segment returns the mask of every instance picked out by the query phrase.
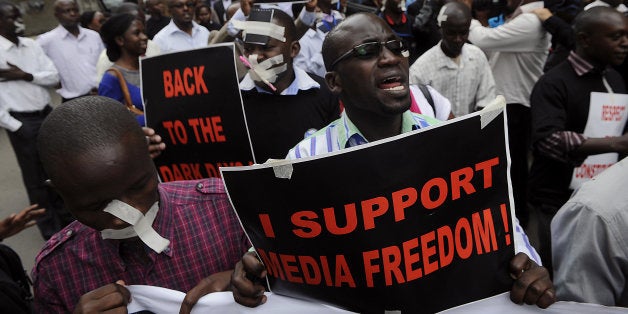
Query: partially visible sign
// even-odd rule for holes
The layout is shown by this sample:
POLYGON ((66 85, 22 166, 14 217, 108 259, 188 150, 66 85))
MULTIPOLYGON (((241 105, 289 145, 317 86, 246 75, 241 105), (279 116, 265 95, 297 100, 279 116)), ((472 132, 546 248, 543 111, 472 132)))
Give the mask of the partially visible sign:
POLYGON ((386 310, 400 310, 406 313, 432 313, 510 290, 513 281, 508 274, 508 264, 514 253, 513 215, 508 175, 508 159, 504 115, 502 111, 483 129, 479 112, 440 126, 343 151, 300 161, 284 161, 270 164, 221 169, 231 201, 252 243, 267 268, 270 287, 274 293, 327 303, 356 312, 380 312, 386 310))
POLYGON ((155 161, 160 176, 163 181, 188 180, 219 176, 219 167, 249 165, 255 162, 247 129, 235 66, 234 45, 230 43, 193 50, 161 55, 141 60, 142 88, 147 125, 159 133, 168 148, 155 161))

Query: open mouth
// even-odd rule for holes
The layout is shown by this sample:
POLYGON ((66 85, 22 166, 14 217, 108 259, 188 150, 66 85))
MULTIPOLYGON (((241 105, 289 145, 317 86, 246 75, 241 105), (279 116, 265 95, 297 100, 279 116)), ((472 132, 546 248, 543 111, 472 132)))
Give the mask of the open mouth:
POLYGON ((402 82, 401 77, 397 76, 393 76, 395 77, 390 77, 386 78, 379 83, 377 87, 384 90, 391 91, 401 91, 405 89, 405 87, 402 82))

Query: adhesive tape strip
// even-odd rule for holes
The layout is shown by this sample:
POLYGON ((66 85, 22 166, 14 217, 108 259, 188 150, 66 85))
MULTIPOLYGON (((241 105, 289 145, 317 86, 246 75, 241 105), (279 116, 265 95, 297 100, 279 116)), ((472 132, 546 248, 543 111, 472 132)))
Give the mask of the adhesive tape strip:
POLYGON ((253 34, 272 37, 280 41, 285 42, 286 38, 284 37, 285 31, 285 27, 274 24, 273 23, 257 21, 245 21, 231 20, 232 24, 235 28, 243 31, 245 35, 248 34, 253 34))
POLYGON ((138 221, 144 217, 144 216, 140 211, 133 207, 121 201, 114 199, 109 203, 103 211, 109 213, 122 220, 132 225, 136 225, 138 221))

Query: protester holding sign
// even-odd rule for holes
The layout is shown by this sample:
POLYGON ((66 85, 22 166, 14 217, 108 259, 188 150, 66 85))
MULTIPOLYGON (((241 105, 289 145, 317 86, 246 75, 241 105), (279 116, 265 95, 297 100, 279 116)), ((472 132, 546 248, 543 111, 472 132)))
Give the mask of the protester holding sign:
POLYGON ((541 77, 534 87, 531 97, 534 162, 531 169, 530 184, 530 201, 539 213, 538 233, 540 241, 540 251, 543 261, 551 265, 550 223, 553 216, 568 199, 574 189, 617 161, 617 154, 602 153, 628 153, 628 135, 626 131, 626 122, 628 115, 628 97, 623 80, 618 72, 607 66, 622 64, 628 49, 628 21, 613 8, 596 8, 581 13, 575 19, 576 49, 570 53, 568 59, 541 77))
POLYGON ((331 93, 321 77, 308 73, 293 65, 293 60, 299 52, 300 46, 293 21, 284 11, 274 9, 264 10, 256 8, 246 22, 234 22, 242 30, 244 45, 244 56, 241 60, 249 67, 249 72, 240 83, 246 116, 256 160, 260 163, 270 158, 278 159, 283 158, 290 148, 303 139, 308 131, 320 129, 338 117, 338 98, 331 93))
POLYGON ((36 313, 43 313, 98 312, 116 309, 124 311, 129 300, 129 291, 121 284, 138 284, 159 286, 187 292, 181 311, 187 313, 200 297, 210 292, 226 290, 229 286, 229 279, 233 266, 250 246, 230 205, 222 183, 219 179, 209 179, 159 184, 156 170, 150 158, 144 133, 125 107, 109 98, 94 96, 81 98, 63 104, 53 111, 43 124, 38 143, 42 161, 53 186, 61 193, 68 210, 78 219, 50 239, 36 258, 33 274, 36 313))
MULTIPOLYGON (((404 46, 400 40, 383 20, 372 14, 357 14, 349 17, 328 34, 323 45, 323 55, 328 71, 326 79, 333 93, 339 94, 345 106, 345 111, 339 120, 332 122, 329 126, 301 142, 290 151, 288 158, 297 158, 322 154, 390 137, 435 123, 434 119, 410 113, 410 98, 408 80, 408 58, 403 56, 404 46)), ((509 266, 510 276, 516 281, 512 284, 511 297, 512 302, 534 304, 544 308, 555 302, 554 290, 546 269, 537 265, 541 262, 530 258, 537 258, 534 249, 530 246, 519 224, 515 226, 515 248, 519 253, 511 261, 509 266)), ((235 301, 247 306, 256 306, 265 302, 266 298, 261 294, 265 288, 256 281, 252 282, 250 278, 264 278, 267 272, 262 264, 254 257, 253 253, 247 253, 236 267, 232 277, 232 285, 235 301)))

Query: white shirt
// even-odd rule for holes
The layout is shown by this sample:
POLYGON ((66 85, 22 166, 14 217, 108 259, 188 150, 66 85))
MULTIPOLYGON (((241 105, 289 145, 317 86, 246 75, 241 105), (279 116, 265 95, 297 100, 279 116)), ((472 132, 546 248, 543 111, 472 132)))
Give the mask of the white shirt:
POLYGON ((8 63, 13 64, 33 76, 33 80, 29 82, 21 80, 9 81, 2 81, 0 78, 0 126, 13 132, 17 130, 21 127, 22 123, 10 115, 8 111, 23 112, 29 112, 42 110, 50 101, 48 90, 42 86, 55 86, 59 81, 58 73, 53 63, 46 55, 42 49, 33 39, 20 37, 17 47, 13 42, 8 40, 4 37, 0 35, 0 68, 8 68, 8 63))
MULTIPOLYGON (((306 72, 301 69, 296 67, 293 64, 293 68, 295 73, 295 78, 291 84, 279 94, 281 95, 297 95, 300 90, 308 90, 314 88, 320 88, 320 84, 311 78, 306 72)), ((251 90, 254 88, 261 93, 271 93, 257 86, 252 78, 248 72, 239 84, 240 89, 246 91, 251 90)))
POLYGON ((478 107, 483 107, 495 98, 495 83, 490 66, 485 55, 478 47, 468 44, 463 45, 458 64, 451 58, 445 55, 439 43, 420 56, 410 68, 410 84, 422 84, 432 86, 451 102, 453 114, 457 117, 473 112, 478 107))
POLYGON ((520 6, 519 10, 523 12, 505 23, 495 28, 483 27, 478 20, 472 20, 468 39, 472 43, 488 53, 488 59, 492 69, 496 84, 496 94, 504 95, 507 103, 518 103, 528 107, 530 106, 529 98, 534 85, 543 72, 543 68, 549 50, 551 37, 543 28, 539 19, 532 13, 525 13, 539 6, 539 1, 520 6))
MULTIPOLYGON (((106 50, 103 50, 100 55, 97 64, 97 73, 98 81, 100 82, 104 74, 113 64, 108 58, 107 53, 106 55, 106 50)), ((145 57, 150 57, 158 55, 161 53, 159 46, 151 40, 149 38, 147 42, 147 47, 145 57)))
MULTIPOLYGON (((592 2, 586 6, 584 8, 585 11, 598 6, 610 7, 610 4, 607 3, 601 0, 597 0, 592 2)), ((627 8, 624 4, 620 4, 615 8, 618 12, 623 13, 624 13, 628 12, 628 6, 627 8)))
POLYGON ((161 50, 161 53, 166 53, 189 50, 208 46, 209 35, 210 33, 208 29, 199 25, 196 22, 192 21, 192 36, 183 31, 171 20, 169 24, 160 31, 154 36, 153 40, 161 50))
MULTIPOLYGON (((303 35, 299 41, 301 48, 299 54, 294 59, 294 64, 307 72, 313 73, 324 78, 326 71, 322 55, 322 43, 327 33, 325 33, 318 28, 318 25, 323 22, 318 22, 317 27, 313 29, 311 28, 303 35)), ((339 12, 335 10, 331 10, 331 15, 335 21, 338 21, 344 19, 343 15, 339 12)), ((324 18, 329 15, 321 13, 321 18, 324 18)))
POLYGON ((37 41, 54 64, 59 72, 62 88, 56 91, 64 98, 72 98, 88 94, 92 88, 98 88, 98 80, 96 74, 96 66, 99 54, 105 49, 104 45, 98 33, 92 30, 83 28, 79 26, 79 35, 75 37, 62 26, 60 25, 52 30, 39 36, 37 41))

